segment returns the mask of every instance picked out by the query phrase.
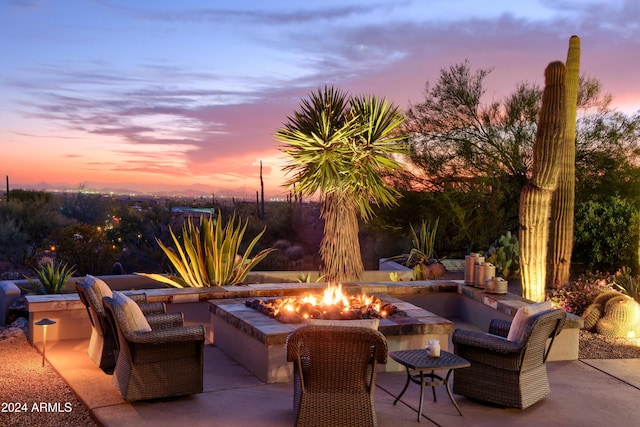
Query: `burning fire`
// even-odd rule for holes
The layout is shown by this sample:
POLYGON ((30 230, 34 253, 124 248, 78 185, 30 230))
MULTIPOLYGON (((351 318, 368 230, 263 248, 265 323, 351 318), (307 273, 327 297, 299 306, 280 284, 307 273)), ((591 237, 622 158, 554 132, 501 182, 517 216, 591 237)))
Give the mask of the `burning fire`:
POLYGON ((352 296, 343 293, 341 284, 329 284, 322 295, 309 294, 305 296, 295 297, 288 297, 281 299, 266 301, 259 300, 247 301, 246 305, 285 323, 292 323, 301 322, 309 318, 332 319, 338 319, 345 320, 349 319, 380 318, 388 317, 397 311, 395 306, 383 302, 377 297, 364 294, 352 296))

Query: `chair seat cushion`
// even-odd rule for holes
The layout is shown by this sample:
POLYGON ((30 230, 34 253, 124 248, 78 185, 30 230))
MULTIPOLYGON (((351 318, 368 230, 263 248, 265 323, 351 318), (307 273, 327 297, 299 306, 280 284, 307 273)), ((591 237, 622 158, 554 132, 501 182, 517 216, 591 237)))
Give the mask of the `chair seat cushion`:
POLYGON ((518 309, 511 324, 507 338, 510 341, 521 341, 525 332, 525 330, 530 318, 534 315, 553 308, 550 300, 548 300, 543 302, 532 304, 518 309))
POLYGON ((128 328, 130 332, 150 332, 152 329, 139 306, 133 300, 122 293, 117 291, 113 291, 113 300, 121 306, 126 318, 128 328))

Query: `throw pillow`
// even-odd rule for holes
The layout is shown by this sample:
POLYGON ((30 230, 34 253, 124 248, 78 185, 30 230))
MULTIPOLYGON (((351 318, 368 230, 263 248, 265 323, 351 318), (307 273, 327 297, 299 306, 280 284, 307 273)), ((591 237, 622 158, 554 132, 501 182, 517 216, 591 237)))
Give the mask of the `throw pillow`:
POLYGON ((124 313, 129 331, 138 332, 149 332, 152 330, 150 326, 138 304, 121 292, 115 291, 113 293, 113 298, 116 303, 120 305, 124 313))
POLYGON ((326 326, 334 326, 357 327, 363 327, 377 330, 379 325, 379 318, 374 318, 372 319, 341 320, 310 319, 306 320, 308 325, 326 326))
POLYGON ((518 341, 522 340, 527 325, 531 317, 536 314, 552 309, 552 302, 549 300, 543 302, 532 304, 518 309, 511 324, 507 338, 510 341, 518 341))

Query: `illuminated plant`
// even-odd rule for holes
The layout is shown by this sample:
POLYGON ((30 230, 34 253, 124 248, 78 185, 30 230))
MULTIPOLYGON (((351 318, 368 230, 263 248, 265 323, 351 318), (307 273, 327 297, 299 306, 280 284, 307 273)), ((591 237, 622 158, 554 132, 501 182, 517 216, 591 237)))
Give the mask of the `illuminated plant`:
POLYGON ((566 65, 567 69, 566 86, 566 127, 562 149, 558 175, 558 184, 552 198, 552 209, 549 263, 550 284, 554 289, 558 288, 569 281, 573 246, 574 228, 575 184, 576 127, 578 96, 580 56, 580 38, 574 35, 570 39, 566 65))
POLYGON ((549 220, 552 194, 556 187, 559 164, 559 156, 562 145, 566 123, 565 83, 566 69, 562 62, 556 61, 549 64, 545 71, 545 85, 534 147, 533 178, 521 191, 519 209, 520 231, 520 260, 523 297, 535 301, 545 301, 545 286, 549 231, 549 220))
POLYGON ((43 264, 34 270, 37 280, 37 281, 27 278, 29 282, 33 285, 34 289, 22 288, 24 290, 29 293, 42 294, 58 294, 63 292, 66 281, 74 275, 76 271, 74 267, 70 267, 65 263, 55 263, 51 261, 43 264))
POLYGON ((631 275, 631 268, 625 266, 620 269, 613 277, 614 285, 619 290, 635 300, 636 302, 640 303, 640 277, 631 275))
POLYGON ((324 87, 303 100, 299 108, 282 128, 275 133, 276 139, 285 144, 281 149, 290 159, 284 170, 294 175, 285 184, 294 188, 301 194, 312 196, 319 193, 321 201, 321 215, 324 220, 324 233, 320 249, 323 273, 327 282, 338 282, 361 279, 364 268, 360 251, 358 215, 367 221, 373 214, 373 205, 391 206, 400 195, 384 181, 384 173, 392 173, 400 169, 400 164, 391 156, 405 151, 399 141, 405 138, 395 132, 404 119, 399 109, 385 100, 372 96, 351 97, 334 87, 324 87))
POLYGON ((188 218, 182 228, 181 240, 170 230, 171 236, 175 245, 175 249, 165 246, 158 238, 157 242, 169 260, 177 275, 166 276, 158 274, 136 273, 175 287, 204 287, 242 284, 251 270, 270 253, 275 250, 271 248, 262 250, 250 259, 250 253, 264 233, 266 228, 251 240, 243 255, 239 255, 242 242, 248 221, 236 223, 235 213, 223 228, 223 219, 219 213, 217 218, 201 216, 199 226, 195 225, 192 218, 188 218))

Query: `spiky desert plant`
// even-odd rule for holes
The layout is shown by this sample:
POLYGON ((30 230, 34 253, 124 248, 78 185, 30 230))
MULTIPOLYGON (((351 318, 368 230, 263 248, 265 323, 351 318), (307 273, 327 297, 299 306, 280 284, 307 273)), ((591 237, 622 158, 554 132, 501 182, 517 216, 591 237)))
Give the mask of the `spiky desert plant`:
POLYGON ((157 242, 169 260, 177 275, 164 276, 159 274, 137 273, 174 287, 204 287, 242 284, 251 270, 270 253, 275 249, 270 248, 259 251, 255 256, 250 257, 251 252, 265 231, 266 227, 257 235, 253 238, 242 255, 240 255, 243 238, 248 224, 248 219, 243 224, 239 219, 236 223, 235 213, 224 227, 220 212, 217 218, 210 216, 201 216, 199 226, 194 225, 193 217, 189 217, 182 227, 181 240, 169 229, 176 250, 166 246, 157 238, 157 242))
POLYGON ((554 61, 545 68, 545 83, 534 148, 533 176, 531 182, 521 190, 519 209, 520 229, 520 260, 523 297, 535 301, 545 301, 545 285, 547 250, 549 231, 549 220, 552 193, 557 183, 559 156, 566 124, 566 97, 565 88, 566 68, 562 62, 554 61))
POLYGON ((558 184, 552 198, 552 209, 549 263, 549 282, 555 290, 569 281, 573 244, 574 215, 575 199, 575 152, 577 111, 580 59, 580 38, 574 35, 570 38, 566 64, 567 71, 566 84, 566 126, 558 175, 558 184))
POLYGON ((333 87, 324 87, 303 100, 300 107, 282 128, 275 133, 276 140, 286 144, 280 149, 290 157, 284 171, 294 174, 285 184, 310 197, 319 192, 321 203, 321 215, 324 220, 324 233, 320 249, 323 273, 327 282, 337 282, 360 279, 364 270, 360 249, 358 233, 358 214, 366 221, 373 215, 373 205, 391 206, 400 194, 384 181, 384 173, 392 173, 400 169, 400 165, 392 155, 405 152, 399 141, 405 138, 395 131, 404 120, 399 109, 385 100, 372 96, 352 97, 333 87))
POLYGON ((413 263, 428 265, 435 256, 435 241, 439 220, 437 217, 433 225, 423 220, 418 233, 411 224, 410 228, 413 247, 410 252, 407 261, 408 264, 413 265, 413 263))
POLYGON ((621 294, 612 298, 607 301, 604 308, 604 313, 601 319, 597 322, 596 327, 597 332, 603 335, 611 337, 625 337, 627 338, 636 337, 637 333, 640 328, 640 305, 634 300, 626 295, 621 294))
POLYGON ((635 278, 631 273, 631 269, 627 266, 623 267, 613 276, 614 280, 614 286, 619 289, 624 293, 640 303, 640 277, 635 276, 635 278))
POLYGON ((582 316, 584 324, 582 328, 593 333, 596 329, 596 325, 603 315, 603 307, 599 304, 591 304, 587 308, 582 316))
POLYGON ((76 273, 75 267, 69 267, 66 263, 49 261, 43 264, 34 269, 34 273, 38 281, 28 278, 27 279, 33 287, 33 289, 23 288, 22 289, 29 293, 40 294, 58 294, 63 292, 66 281, 76 273))
POLYGON ((618 297, 622 295, 621 293, 615 290, 608 290, 610 291, 605 291, 596 296, 597 297, 593 300, 593 304, 599 305, 601 306, 603 311, 607 303, 610 299, 618 297))
POLYGON ((520 255, 519 250, 519 244, 517 236, 508 231, 505 234, 496 239, 485 253, 485 261, 496 265, 496 274, 508 279, 518 276, 520 271, 519 262, 520 255))

